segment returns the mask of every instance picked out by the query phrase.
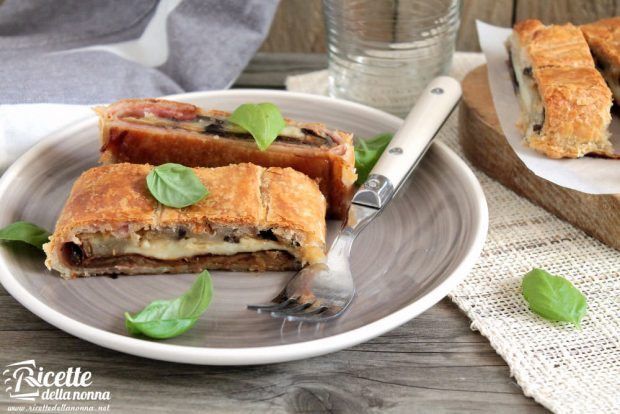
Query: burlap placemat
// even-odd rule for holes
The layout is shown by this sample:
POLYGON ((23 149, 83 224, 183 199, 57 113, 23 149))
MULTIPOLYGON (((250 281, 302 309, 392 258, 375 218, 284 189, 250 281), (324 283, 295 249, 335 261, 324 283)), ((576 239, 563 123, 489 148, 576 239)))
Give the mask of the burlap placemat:
MULTIPOLYGON (((620 412, 620 252, 606 246, 579 230, 514 193, 472 167, 483 187, 489 206, 489 233, 481 256, 468 277, 449 295, 471 320, 471 327, 487 337, 494 348, 507 362, 514 377, 522 388, 525 394, 556 413, 605 413, 620 412), (543 268, 554 274, 561 275, 572 281, 588 298, 588 310, 580 330, 568 324, 551 323, 531 313, 521 294, 521 282, 523 275, 535 267, 543 268)), ((326 94, 327 72, 321 71, 287 78, 287 89, 295 91, 326 94)), ((451 74, 460 81, 468 71, 485 62, 482 54, 456 53, 451 74)), ((458 142, 457 117, 454 113, 439 133, 437 137, 464 158, 458 142)))

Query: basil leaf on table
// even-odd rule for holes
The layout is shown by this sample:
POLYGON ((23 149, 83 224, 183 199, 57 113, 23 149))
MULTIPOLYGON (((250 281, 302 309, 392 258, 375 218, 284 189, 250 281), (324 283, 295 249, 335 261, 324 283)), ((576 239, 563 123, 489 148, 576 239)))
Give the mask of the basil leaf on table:
POLYGON ((212 282, 209 272, 206 270, 200 273, 190 289, 178 298, 171 300, 155 300, 134 316, 125 311, 125 324, 128 332, 132 335, 137 335, 141 334, 148 337, 158 339, 165 339, 175 337, 189 330, 208 307, 212 298, 212 282))
POLYGON ((15 241, 27 243, 42 250, 42 245, 46 243, 50 235, 48 231, 32 223, 24 221, 17 221, 1 229, 0 230, 0 241, 15 241))
POLYGON ((280 132, 284 129, 286 125, 280 111, 277 106, 271 103, 261 103, 257 104, 243 104, 236 109, 229 118, 229 122, 237 125, 245 130, 253 136, 259 149, 263 151, 267 149, 277 137, 280 132))
POLYGON ((569 281, 562 277, 552 275, 541 269, 534 269, 524 276, 522 283, 522 290, 524 298, 528 303, 531 310, 535 313, 549 320, 570 322, 578 326, 587 309, 586 297, 569 281))
POLYGON ((154 168, 148 175, 146 179, 148 188, 151 193, 161 204, 175 208, 183 208, 195 204, 207 195, 208 191, 192 169, 179 164, 167 163, 154 168))
POLYGON ((393 137, 393 133, 383 133, 367 140, 357 139, 354 146, 355 158, 355 165, 358 176, 356 183, 359 185, 363 184, 367 179, 372 169, 393 137))

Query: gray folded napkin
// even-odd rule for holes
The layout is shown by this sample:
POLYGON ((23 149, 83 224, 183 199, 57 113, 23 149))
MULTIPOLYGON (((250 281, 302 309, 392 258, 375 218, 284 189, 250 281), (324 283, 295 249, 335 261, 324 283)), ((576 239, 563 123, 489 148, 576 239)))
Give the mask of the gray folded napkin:
POLYGON ((104 0, 5 0, 0 6, 0 104, 53 102, 60 103, 87 104, 112 101, 124 97, 154 96, 188 91, 226 88, 236 79, 266 37, 278 0, 104 0))

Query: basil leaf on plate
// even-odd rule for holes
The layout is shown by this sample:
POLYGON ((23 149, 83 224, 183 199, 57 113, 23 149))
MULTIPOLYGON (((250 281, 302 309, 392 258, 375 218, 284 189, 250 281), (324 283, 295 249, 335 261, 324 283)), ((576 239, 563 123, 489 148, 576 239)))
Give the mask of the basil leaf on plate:
POLYGON ((355 165, 358 176, 356 183, 359 185, 363 184, 367 179, 372 169, 393 137, 393 133, 383 133, 367 140, 357 139, 354 146, 355 158, 355 165))
POLYGON ((148 175, 146 179, 148 188, 151 193, 161 204, 175 208, 183 208, 195 204, 207 195, 208 191, 192 169, 179 164, 171 163, 167 163, 154 168, 148 175))
POLYGON ((125 324, 128 332, 132 335, 137 335, 141 334, 148 337, 158 339, 165 339, 175 337, 189 330, 208 307, 212 298, 212 282, 209 272, 206 270, 200 273, 190 289, 178 298, 170 300, 155 300, 134 316, 125 311, 125 324))
POLYGON ((570 322, 578 326, 587 309, 586 297, 569 281, 562 277, 552 275, 541 269, 534 269, 524 276, 522 283, 522 293, 530 308, 533 312, 549 320, 570 322))
POLYGON ((0 241, 17 241, 27 243, 42 250, 42 245, 46 243, 50 235, 48 231, 32 223, 24 221, 17 221, 1 229, 0 230, 0 241))
POLYGON ((229 122, 237 125, 245 130, 253 136, 259 149, 263 151, 267 149, 277 137, 280 132, 284 129, 286 125, 283 117, 277 106, 271 103, 261 103, 257 104, 243 104, 236 109, 229 118, 229 122))

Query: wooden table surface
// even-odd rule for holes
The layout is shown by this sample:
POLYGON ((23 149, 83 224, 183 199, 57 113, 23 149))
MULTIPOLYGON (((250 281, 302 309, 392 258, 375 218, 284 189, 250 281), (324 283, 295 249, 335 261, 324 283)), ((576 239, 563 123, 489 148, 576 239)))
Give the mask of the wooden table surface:
MULTIPOLYGON (((494 351, 484 337, 470 330, 468 320, 449 299, 445 299, 415 319, 395 330, 364 344, 328 355, 300 361, 263 366, 241 367, 218 367, 196 366, 155 361, 115 352, 81 340, 51 326, 24 308, 0 287, 0 350, 0 363, 2 367, 15 362, 30 359, 50 370, 65 370, 69 367, 80 367, 93 373, 93 388, 111 393, 110 413, 147 412, 301 412, 305 413, 334 412, 341 413, 391 412, 404 413, 485 412, 532 413, 545 412, 544 408, 525 396, 510 374, 507 365, 494 351)), ((262 55, 258 54, 238 82, 238 87, 282 87, 285 76, 290 73, 300 73, 323 68, 326 61, 323 55, 262 55)), ((5 392, 0 392, 0 408, 4 413, 12 403, 5 392)))

